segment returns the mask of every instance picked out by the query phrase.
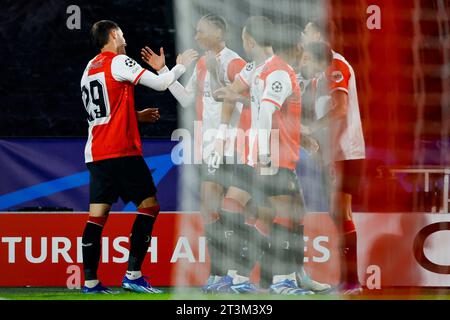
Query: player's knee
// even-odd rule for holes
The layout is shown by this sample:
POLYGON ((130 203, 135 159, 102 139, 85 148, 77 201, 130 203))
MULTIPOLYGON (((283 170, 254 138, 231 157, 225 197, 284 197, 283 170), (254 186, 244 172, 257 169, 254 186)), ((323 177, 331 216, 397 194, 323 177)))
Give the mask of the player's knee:
POLYGON ((159 205, 158 200, 157 202, 156 196, 152 196, 154 197, 150 197, 143 200, 138 207, 139 208, 149 208, 154 207, 159 205))
POLYGON ((267 208, 259 208, 258 213, 258 217, 255 224, 256 229, 258 229, 259 233, 267 237, 269 235, 270 235, 273 224, 273 214, 269 211, 271 210, 264 210, 267 208))
POLYGON ((219 219, 219 215, 216 207, 216 210, 210 210, 203 208, 201 209, 201 213, 203 220, 203 222, 206 224, 210 224, 218 220, 219 219))
POLYGON ((237 199, 226 197, 223 198, 221 209, 230 212, 234 212, 242 214, 246 213, 245 212, 245 203, 243 203, 237 199))
POLYGON ((250 194, 246 191, 239 188, 234 187, 230 187, 227 192, 226 194, 226 198, 230 198, 235 199, 240 202, 245 207, 252 198, 250 194))
POLYGON ((218 201, 222 198, 223 192, 223 186, 220 185, 214 182, 209 181, 205 181, 202 185, 202 189, 201 196, 202 201, 211 202, 218 201))
POLYGON ((109 214, 111 207, 110 205, 104 204, 91 204, 89 210, 89 217, 107 217, 109 214))
POLYGON ((201 198, 201 205, 200 203, 202 215, 203 214, 205 216, 213 214, 217 211, 220 206, 222 201, 221 197, 211 197, 205 196, 201 198))

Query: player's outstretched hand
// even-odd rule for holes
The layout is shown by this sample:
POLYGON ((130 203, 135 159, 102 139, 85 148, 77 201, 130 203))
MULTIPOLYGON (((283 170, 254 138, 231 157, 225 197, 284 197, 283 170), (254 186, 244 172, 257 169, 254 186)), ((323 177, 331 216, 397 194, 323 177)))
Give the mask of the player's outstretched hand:
POLYGON ((141 49, 141 55, 143 60, 154 69, 158 71, 164 67, 165 65, 165 59, 164 50, 161 46, 160 51, 160 55, 158 55, 154 52, 148 47, 146 46, 147 47, 141 49))
POLYGON ((302 147, 311 155, 312 155, 318 152, 320 147, 320 146, 316 139, 312 138, 311 136, 305 135, 302 138, 302 147))
POLYGON ((241 100, 241 95, 233 91, 228 87, 223 87, 218 89, 213 92, 213 98, 217 101, 223 101, 225 100, 233 102, 237 102, 241 100))
POLYGON ((187 67, 194 61, 198 58, 198 52, 192 49, 189 49, 178 55, 176 61, 177 64, 181 64, 187 67))
POLYGON ((142 122, 153 123, 159 120, 160 118, 159 109, 157 108, 147 108, 141 111, 137 111, 137 118, 139 122, 142 122))

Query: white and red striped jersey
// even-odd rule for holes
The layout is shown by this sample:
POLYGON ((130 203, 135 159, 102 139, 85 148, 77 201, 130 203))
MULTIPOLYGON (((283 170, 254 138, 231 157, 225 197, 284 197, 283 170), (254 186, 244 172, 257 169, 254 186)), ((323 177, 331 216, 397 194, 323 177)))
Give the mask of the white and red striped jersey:
POLYGON ((363 134, 357 93, 355 73, 352 67, 343 56, 333 51, 333 59, 332 63, 322 75, 317 80, 314 84, 316 93, 315 108, 317 119, 321 118, 331 109, 331 94, 337 90, 343 91, 348 94, 348 105, 346 117, 333 123, 327 128, 322 129, 314 135, 318 139, 324 154, 324 162, 329 163, 335 161, 361 159, 365 159, 365 144, 363 134))
POLYGON ((83 102, 88 114, 88 121, 89 127, 88 138, 85 148, 85 163, 113 158, 142 155, 142 148, 136 116, 134 98, 134 87, 146 69, 142 67, 132 59, 125 55, 118 55, 112 52, 102 52, 89 62, 83 74, 81 81, 81 89, 83 102))
POLYGON ((248 164, 252 166, 256 164, 256 154, 255 150, 257 141, 256 122, 259 116, 259 112, 262 102, 266 101, 272 104, 276 109, 272 116, 272 129, 278 130, 279 134, 279 141, 278 146, 270 145, 271 153, 273 160, 276 152, 279 161, 276 165, 282 168, 295 169, 297 163, 299 159, 300 143, 301 98, 301 93, 294 69, 278 56, 274 55, 261 64, 255 66, 253 62, 249 64, 239 73, 239 78, 242 82, 250 87, 251 101, 251 120, 252 118, 250 137, 250 151, 248 157, 248 164))
MULTIPOLYGON (((210 74, 206 67, 205 58, 204 56, 199 59, 196 65, 194 72, 187 84, 185 88, 187 92, 196 95, 196 100, 197 120, 201 121, 202 125, 202 136, 196 138, 202 145, 202 156, 205 160, 214 149, 215 136, 204 134, 218 129, 220 125, 221 121, 222 102, 214 100, 210 79, 210 74)), ((245 65, 245 62, 237 53, 226 47, 216 55, 219 66, 219 77, 224 80, 226 85, 230 85, 233 81, 235 77, 245 65)), ((241 117, 241 121, 249 117, 241 117)), ((240 122, 239 126, 247 126, 240 122)), ((200 153, 200 150, 195 151, 200 153)))
POLYGON ((262 85, 263 84, 259 85, 258 77, 262 71, 265 64, 269 59, 264 62, 258 65, 254 61, 247 63, 241 71, 238 76, 239 80, 249 88, 250 98, 250 130, 248 136, 247 142, 248 146, 246 151, 247 151, 244 163, 245 163, 253 167, 256 163, 257 155, 257 130, 254 119, 258 119, 258 112, 261 98, 263 93, 263 89, 262 85))

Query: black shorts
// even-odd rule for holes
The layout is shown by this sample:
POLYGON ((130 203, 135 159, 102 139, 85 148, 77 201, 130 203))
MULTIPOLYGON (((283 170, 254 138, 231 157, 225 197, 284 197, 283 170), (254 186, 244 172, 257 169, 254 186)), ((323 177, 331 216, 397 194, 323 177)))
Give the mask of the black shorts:
POLYGON ((119 197, 126 203, 131 201, 138 207, 143 200, 156 195, 156 188, 150 171, 144 159, 140 156, 133 156, 131 157, 123 157, 91 162, 86 164, 90 173, 90 203, 96 203, 111 204, 116 203, 119 197))
POLYGON ((209 166, 205 163, 200 165, 201 175, 201 181, 204 182, 208 181, 209 182, 213 182, 218 184, 222 186, 226 189, 230 186, 230 181, 233 174, 234 169, 234 165, 230 164, 221 164, 218 168, 214 168, 209 166))
POLYGON ((349 194, 354 195, 359 195, 361 188, 361 183, 364 172, 364 159, 358 159, 352 160, 337 161, 333 163, 332 172, 332 179, 335 191, 349 194))
POLYGON ((247 192, 252 196, 253 203, 258 206, 267 206, 269 197, 284 195, 294 196, 300 192, 299 188, 298 179, 295 171, 285 168, 279 168, 275 174, 271 175, 264 175, 258 174, 256 170, 252 167, 247 165, 235 165, 235 171, 231 185, 247 192))
POLYGON ((256 190, 254 192, 254 198, 258 203, 267 205, 267 198, 270 197, 279 196, 283 195, 292 196, 296 195, 300 192, 299 189, 298 177, 295 171, 285 168, 279 168, 277 173, 273 175, 265 175, 255 174, 256 178, 255 179, 256 190))
POLYGON ((252 191, 255 177, 255 169, 249 165, 241 164, 237 164, 233 166, 233 172, 231 177, 230 186, 246 191, 252 195, 252 191))

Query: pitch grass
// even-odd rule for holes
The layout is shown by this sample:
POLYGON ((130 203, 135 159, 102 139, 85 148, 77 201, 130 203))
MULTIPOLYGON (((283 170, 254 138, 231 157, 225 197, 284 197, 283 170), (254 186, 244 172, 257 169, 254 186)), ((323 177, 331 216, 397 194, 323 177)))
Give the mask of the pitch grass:
MULTIPOLYGON (((212 295, 201 293, 200 288, 179 288, 176 290, 173 288, 160 288, 165 292, 161 294, 143 294, 133 293, 125 291, 121 288, 115 287, 109 287, 116 293, 111 295, 99 294, 83 294, 78 290, 70 290, 66 288, 43 288, 0 288, 0 299, 19 300, 236 300, 237 296, 229 294, 212 295)), ((267 294, 238 295, 239 300, 277 300, 296 299, 297 297, 276 296, 267 294)), ((332 299, 332 296, 327 296, 323 295, 322 298, 332 299)), ((309 297, 300 297, 304 299, 317 299, 317 297, 313 298, 309 297)))
POLYGON ((15 300, 450 300, 450 289, 444 288, 427 289, 421 288, 403 288, 379 290, 365 290, 361 295, 355 296, 343 296, 335 293, 327 294, 320 294, 308 296, 284 296, 266 294, 250 295, 232 295, 228 294, 216 295, 210 295, 202 294, 199 288, 179 288, 176 290, 173 288, 162 288, 165 293, 159 294, 140 294, 127 292, 120 288, 110 288, 118 293, 112 295, 94 294, 89 295, 83 294, 78 290, 70 290, 66 288, 32 287, 28 288, 0 288, 0 299, 15 300))

